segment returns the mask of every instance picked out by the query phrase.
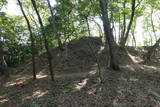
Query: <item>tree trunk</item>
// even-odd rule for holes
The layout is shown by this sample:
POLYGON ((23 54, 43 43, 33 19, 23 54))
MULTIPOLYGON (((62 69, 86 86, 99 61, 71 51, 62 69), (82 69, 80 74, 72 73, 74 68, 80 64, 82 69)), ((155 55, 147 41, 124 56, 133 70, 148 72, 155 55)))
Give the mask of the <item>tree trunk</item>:
POLYGON ((99 36, 102 40, 103 36, 103 32, 100 24, 98 23, 93 19, 92 20, 97 26, 99 30, 99 36))
POLYGON ((123 7, 124 11, 123 9, 123 25, 121 37, 122 41, 124 39, 126 30, 126 15, 125 11, 126 7, 126 0, 124 0, 123 7))
POLYGON ((85 17, 85 20, 87 25, 88 33, 89 37, 91 37, 91 33, 89 25, 88 16, 88 15, 83 16, 85 17))
POLYGON ((21 0, 18 0, 19 5, 22 13, 27 23, 28 29, 30 33, 31 45, 32 57, 32 61, 33 75, 33 79, 36 79, 36 73, 35 60, 35 46, 33 34, 32 32, 30 23, 23 9, 23 7, 20 1, 21 0))
POLYGON ((146 27, 150 37, 151 42, 150 40, 150 46, 154 45, 153 44, 153 41, 152 36, 150 32, 149 28, 148 24, 149 25, 147 20, 147 27, 146 27))
POLYGON ((7 78, 10 76, 9 73, 7 64, 4 56, 2 58, 2 66, 3 68, 2 69, 5 76, 7 78))
POLYGON ((156 41, 157 41, 157 37, 154 25, 153 20, 153 9, 151 9, 151 24, 154 35, 156 41))
POLYGON ((2 74, 4 73, 3 68, 2 64, 3 65, 2 63, 3 61, 2 62, 3 58, 3 51, 2 42, 1 38, 2 40, 1 35, 0 33, 0 74, 4 75, 2 74))
POLYGON ((137 0, 132 0, 132 11, 130 20, 127 30, 125 34, 125 37, 121 39, 120 45, 123 47, 124 47, 128 38, 129 34, 132 24, 134 18, 135 12, 135 1, 137 0))
POLYGON ((58 46, 61 51, 64 51, 63 45, 60 38, 61 36, 61 34, 57 32, 56 34, 56 38, 58 42, 58 46))
POLYGON ((121 16, 119 14, 118 23, 119 23, 118 28, 119 32, 118 30, 118 42, 120 45, 120 41, 122 37, 121 36, 121 16))
POLYGON ((136 41, 136 39, 134 33, 132 34, 133 38, 134 45, 132 46, 136 46, 135 47, 137 46, 136 41))
POLYGON ((8 66, 5 59, 5 55, 4 57, 5 54, 3 45, 5 44, 3 44, 4 40, 3 42, 2 37, 1 33, 2 33, 0 29, 0 72, 3 76, 4 74, 7 79, 9 76, 8 66))
POLYGON ((104 30, 105 36, 107 41, 108 41, 110 52, 109 50, 110 54, 110 68, 114 70, 119 70, 119 66, 116 56, 116 46, 113 35, 111 31, 111 29, 108 17, 108 0, 107 1, 105 0, 100 0, 100 6, 102 14, 102 18, 104 30))
POLYGON ((151 57, 155 49, 159 46, 160 42, 160 37, 157 42, 156 40, 156 43, 151 47, 150 48, 148 52, 146 57, 148 58, 146 59, 150 61, 151 59, 151 57))
POLYGON ((132 38, 132 46, 134 46, 136 47, 136 42, 135 33, 136 23, 135 21, 135 25, 134 25, 131 30, 132 38), (135 45, 133 45, 133 44, 134 44, 135 45))
POLYGON ((44 39, 44 43, 47 54, 47 56, 49 64, 49 68, 51 76, 51 78, 54 82, 54 77, 52 63, 52 56, 49 50, 48 42, 44 29, 43 23, 41 17, 37 8, 37 6, 35 0, 31 0, 33 6, 35 11, 36 11, 36 12, 40 26, 41 26, 42 34, 44 39))
MULTIPOLYGON (((55 19, 52 9, 50 2, 50 0, 47 0, 48 6, 51 14, 52 20, 53 21, 52 24, 53 29, 55 29, 54 32, 57 32, 55 25, 55 19)), ((58 42, 59 49, 62 51, 64 50, 61 39, 60 40, 60 36, 57 36, 59 34, 56 34, 56 37, 58 42)))

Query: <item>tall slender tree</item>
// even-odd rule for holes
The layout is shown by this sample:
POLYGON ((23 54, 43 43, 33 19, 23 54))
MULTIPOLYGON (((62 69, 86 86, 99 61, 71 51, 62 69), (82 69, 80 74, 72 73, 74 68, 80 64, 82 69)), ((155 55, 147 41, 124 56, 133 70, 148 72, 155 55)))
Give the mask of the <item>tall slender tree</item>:
POLYGON ((84 16, 85 18, 85 20, 87 25, 88 33, 89 37, 91 37, 91 33, 89 24, 88 17, 89 13, 84 16))
POLYGON ((31 28, 30 22, 25 13, 21 2, 19 1, 21 0, 18 0, 19 5, 22 13, 27 23, 28 29, 30 33, 31 45, 32 57, 32 61, 33 75, 33 79, 36 79, 36 73, 35 60, 35 45, 34 40, 35 42, 31 28))
POLYGON ((125 13, 126 5, 126 0, 124 0, 123 5, 123 27, 122 31, 121 38, 124 38, 126 30, 126 11, 125 13))
POLYGON ((51 14, 52 22, 51 23, 55 33, 56 33, 56 38, 58 42, 58 45, 60 50, 64 50, 63 47, 62 42, 60 38, 60 34, 57 33, 55 22, 56 21, 53 13, 51 5, 50 0, 47 0, 48 6, 51 14))
POLYGON ((131 2, 132 6, 132 10, 130 19, 129 24, 127 28, 127 30, 124 36, 124 37, 121 38, 121 40, 120 44, 123 48, 124 47, 126 43, 129 36, 129 33, 133 22, 135 13, 136 5, 136 0, 132 0, 132 4, 131 2))
POLYGON ((149 60, 150 62, 151 58, 151 57, 155 49, 159 46, 160 42, 160 37, 152 47, 151 46, 147 53, 147 60, 149 60))
POLYGON ((108 41, 110 52, 110 68, 114 69, 115 70, 119 70, 119 66, 116 55, 116 45, 114 40, 113 33, 110 31, 112 31, 111 29, 109 20, 108 15, 108 0, 100 0, 100 5, 102 16, 103 25, 104 31, 105 36, 107 41, 108 41))
POLYGON ((8 67, 6 61, 4 57, 4 52, 5 54, 4 49, 4 47, 1 35, 2 35, 2 32, 0 32, 1 33, 0 36, 0 72, 3 76, 4 73, 5 77, 9 78, 7 77, 9 77, 9 73, 7 69, 8 69, 8 67))
POLYGON ((52 56, 50 51, 49 50, 48 42, 47 37, 44 30, 44 27, 41 17, 37 8, 37 4, 36 4, 35 0, 31 0, 33 7, 36 12, 40 26, 41 26, 41 30, 44 40, 44 42, 45 48, 47 52, 47 56, 49 64, 49 68, 51 76, 51 78, 54 82, 54 74, 52 64, 52 56))
POLYGON ((157 41, 157 37, 155 28, 153 20, 153 9, 151 9, 151 25, 154 35, 156 41, 157 41))

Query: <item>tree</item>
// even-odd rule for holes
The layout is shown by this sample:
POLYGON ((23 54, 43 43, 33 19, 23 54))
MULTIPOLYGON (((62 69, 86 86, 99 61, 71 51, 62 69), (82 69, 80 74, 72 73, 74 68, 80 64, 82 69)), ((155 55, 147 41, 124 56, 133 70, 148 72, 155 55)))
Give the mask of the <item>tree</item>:
POLYGON ((5 52, 3 43, 2 40, 3 42, 1 35, 0 36, 0 72, 3 76, 4 73, 6 77, 9 77, 9 73, 7 69, 8 66, 7 65, 6 61, 4 57, 5 52))
POLYGON ((116 55, 116 45, 114 40, 113 33, 111 31, 110 23, 108 17, 108 0, 100 0, 100 5, 101 9, 102 17, 103 24, 105 37, 108 42, 109 47, 110 51, 110 68, 114 69, 115 70, 119 70, 119 66, 116 55))
MULTIPOLYGON (((135 13, 136 4, 136 0, 132 0, 132 9, 131 16, 129 24, 127 28, 127 32, 126 30, 125 36, 122 36, 120 44, 123 48, 124 47, 128 38, 129 34, 133 21, 135 13)), ((125 21, 125 16, 124 15, 124 22, 125 21)), ((125 32, 125 27, 124 28, 124 31, 122 32, 125 32)), ((125 22, 124 23, 124 25, 125 26, 125 22)), ((125 5, 124 6, 125 8, 125 5)))
POLYGON ((151 25, 154 35, 156 41, 157 41, 157 37, 155 28, 153 20, 153 9, 151 9, 151 25))
MULTIPOLYGON (((13 43, 16 42, 17 37, 16 34, 16 27, 18 26, 14 26, 14 24, 13 20, 15 21, 14 19, 9 16, 5 13, 4 12, 0 12, 0 29, 1 27, 0 32, 0 72, 6 76, 7 77, 9 77, 8 64, 10 59, 9 59, 9 50, 7 49, 11 49, 10 45, 11 43, 13 47, 13 43)), ((10 58, 12 58, 13 55, 10 55, 11 56, 10 58)))
POLYGON ((31 28, 31 26, 29 20, 26 15, 23 8, 21 3, 20 0, 18 0, 19 5, 22 13, 27 23, 28 29, 30 33, 31 44, 32 58, 32 63, 33 75, 33 79, 36 79, 36 73, 35 60, 35 46, 33 34, 31 28))
POLYGON ((51 23, 54 30, 54 33, 56 33, 56 38, 58 42, 58 45, 60 50, 64 50, 63 47, 60 37, 60 35, 57 31, 56 29, 55 22, 55 20, 56 22, 55 17, 53 13, 51 5, 49 0, 47 0, 48 5, 51 15, 52 20, 51 23))
POLYGON ((48 42, 47 37, 44 30, 44 26, 40 15, 38 10, 37 7, 35 0, 31 0, 33 6, 35 11, 36 11, 36 12, 40 26, 41 26, 41 31, 44 39, 44 43, 47 54, 47 56, 49 64, 49 68, 51 76, 51 79, 54 80, 53 70, 52 63, 52 56, 50 51, 49 50, 48 42))
POLYGON ((1 10, 3 6, 7 4, 7 0, 1 0, 0 3, 0 10, 1 10))
POLYGON ((160 42, 160 37, 152 47, 151 46, 147 53, 147 55, 146 57, 148 58, 146 59, 150 61, 151 59, 151 57, 155 49, 159 46, 160 42))

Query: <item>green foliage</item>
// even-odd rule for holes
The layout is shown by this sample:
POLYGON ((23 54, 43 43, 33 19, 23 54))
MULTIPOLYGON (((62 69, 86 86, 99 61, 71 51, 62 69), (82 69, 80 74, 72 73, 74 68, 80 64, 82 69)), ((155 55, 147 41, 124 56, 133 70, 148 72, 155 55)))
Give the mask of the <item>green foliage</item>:
POLYGON ((7 0, 0 0, 0 10, 1 10, 3 6, 7 4, 7 0))
MULTIPOLYGON (((88 35, 88 31, 86 23, 86 16, 91 23, 91 20, 89 19, 97 17, 101 18, 101 12, 99 2, 99 0, 56 0, 57 4, 53 7, 52 7, 54 15, 55 20, 52 19, 46 0, 36 0, 37 6, 43 21, 44 25, 44 29, 47 35, 48 43, 49 43, 49 47, 53 47, 57 46, 56 33, 62 34, 60 38, 62 42, 88 35), (55 24, 55 28, 53 28, 53 24, 55 24)), ((9 49, 6 55, 6 60, 9 66, 17 66, 25 62, 26 60, 31 58, 31 41, 29 35, 28 29, 25 21, 22 16, 10 16, 3 12, 0 12, 0 37, 4 47, 8 47, 9 49)), ((125 13, 126 19, 126 26, 127 26, 131 16, 131 10, 132 12, 131 6, 132 0, 126 0, 126 8, 123 7, 124 0, 110 0, 108 9, 109 11, 109 18, 116 24, 120 24, 120 30, 122 30, 123 24, 123 17, 125 13)), ((154 12, 159 11, 159 7, 160 1, 158 0, 143 0, 138 4, 140 0, 136 0, 136 5, 138 5, 136 8, 133 26, 131 29, 131 31, 135 30, 136 23, 136 19, 142 16, 144 17, 144 29, 147 33, 147 27, 152 32, 151 26, 150 19, 150 9, 153 9, 154 12)), ((21 0, 25 11, 31 23, 33 34, 35 40, 36 50, 36 54, 42 52, 44 48, 43 38, 39 26, 35 12, 31 3, 31 0, 21 0)), ((0 0, 0 9, 7 4, 7 0, 0 0)), ((157 32, 160 27, 159 25, 155 25, 155 29, 157 32)), ((128 40, 131 41, 132 37, 131 38, 131 34, 128 40)))
POLYGON ((16 16, 10 16, 5 13, 2 12, 0 15, 0 25, 1 29, 0 34, 2 45, 2 47, 8 47, 9 49, 7 53, 5 53, 6 60, 9 66, 16 66, 22 63, 27 59, 30 58, 31 54, 30 49, 29 50, 30 46, 27 43, 26 38, 28 41, 27 33, 29 32, 26 32, 26 27, 27 26, 23 25, 23 21, 22 17, 16 16))
POLYGON ((160 1, 158 0, 145 0, 146 4, 150 5, 152 8, 158 8, 160 3, 160 1))

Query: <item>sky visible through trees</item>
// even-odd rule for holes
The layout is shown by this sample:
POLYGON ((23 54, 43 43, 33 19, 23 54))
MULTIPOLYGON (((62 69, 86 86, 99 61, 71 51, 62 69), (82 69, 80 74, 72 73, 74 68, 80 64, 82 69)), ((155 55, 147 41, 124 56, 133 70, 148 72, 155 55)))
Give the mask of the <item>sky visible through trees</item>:
MULTIPOLYGON (((141 46, 145 45, 143 44, 146 39, 149 39, 149 35, 153 35, 153 33, 149 31, 147 32, 145 31, 143 27, 144 27, 143 23, 142 23, 145 19, 144 20, 144 16, 140 16, 142 17, 138 17, 136 20, 137 25, 136 23, 135 35, 137 43, 137 45, 141 46)), ((3 7, 4 8, 0 11, 3 11, 11 15, 22 15, 19 8, 17 4, 17 1, 15 0, 9 0, 7 6, 3 7)), ((159 16, 160 18, 160 10, 157 10, 157 11, 153 13, 154 26, 155 25, 159 26, 158 25, 159 22, 160 24, 159 16)), ((93 36, 97 36, 97 28, 95 28, 95 24, 92 22, 90 22, 91 31, 93 36)), ((99 18, 95 18, 96 22, 98 22, 102 27, 102 23, 100 19, 99 18)), ((56 3, 56 1, 55 0, 51 0, 51 4, 53 7, 56 3)), ((160 31, 157 31, 157 35, 160 35, 160 31)), ((131 40, 128 44, 128 45, 132 45, 131 42, 131 40)), ((150 7, 148 7, 148 12, 150 12, 150 7)), ((118 24, 114 24, 117 26, 118 28, 118 24)), ((116 33, 118 34, 118 30, 115 31, 117 31, 116 33)), ((154 37, 153 40, 154 41, 154 37)), ((152 43, 154 44, 154 42, 152 43)))
POLYGON ((66 107, 117 107, 121 106, 126 107, 159 107, 160 103, 160 20, 160 0, 0 0, 0 107, 15 107, 19 106, 24 107, 53 107, 57 106, 66 107))

